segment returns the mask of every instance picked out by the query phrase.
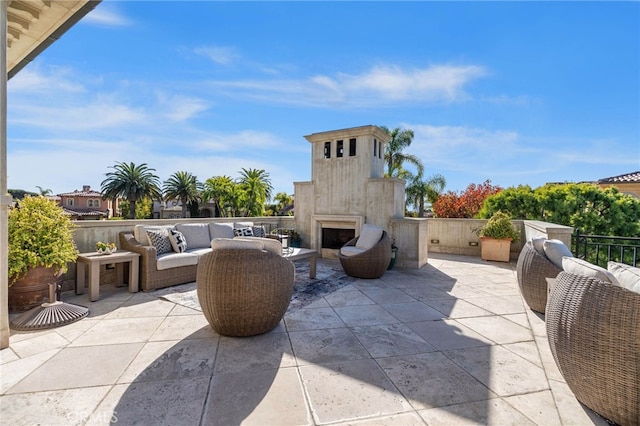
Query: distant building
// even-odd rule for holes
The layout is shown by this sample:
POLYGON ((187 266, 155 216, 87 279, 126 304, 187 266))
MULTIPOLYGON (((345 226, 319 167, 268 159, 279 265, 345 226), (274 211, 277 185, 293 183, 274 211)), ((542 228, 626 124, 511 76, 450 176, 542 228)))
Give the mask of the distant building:
POLYGON ((81 191, 76 190, 72 192, 57 194, 56 197, 49 197, 55 200, 74 220, 96 220, 105 219, 113 217, 115 210, 119 209, 119 203, 108 200, 102 200, 102 193, 92 190, 89 185, 84 185, 81 191))
POLYGON ((609 187, 614 186, 618 188, 620 192, 632 195, 640 199, 640 171, 637 171, 621 175, 600 179, 595 183, 603 189, 609 187))

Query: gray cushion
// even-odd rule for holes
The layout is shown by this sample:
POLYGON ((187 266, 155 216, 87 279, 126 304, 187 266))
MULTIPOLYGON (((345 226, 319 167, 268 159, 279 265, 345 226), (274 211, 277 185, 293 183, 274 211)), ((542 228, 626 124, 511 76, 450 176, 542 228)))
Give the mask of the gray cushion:
POLYGON ((210 247, 211 241, 208 224, 202 223, 190 223, 188 224, 177 224, 175 228, 183 234, 186 240, 187 246, 191 249, 210 247))
POLYGON ((566 272, 584 276, 597 278, 602 281, 611 283, 615 285, 620 285, 612 273, 601 267, 590 263, 581 259, 573 257, 563 257, 562 269, 566 272))
POLYGON ((262 250, 264 247, 263 243, 258 239, 230 239, 218 238, 211 241, 211 247, 215 252, 215 250, 226 249, 258 250, 262 250))
POLYGON ((572 253, 566 245, 562 241, 555 239, 548 239, 543 242, 543 246, 544 252, 546 256, 557 268, 562 269, 563 261, 563 257, 573 257, 572 253))
POLYGON ((220 238, 234 238, 233 226, 233 222, 225 223, 217 223, 213 222, 209 224, 209 230, 211 239, 220 238))
POLYGON ((172 247, 167 230, 166 229, 154 230, 147 229, 146 233, 151 243, 156 249, 158 255, 169 253, 173 251, 172 247))
POLYGON ((532 245, 536 252, 542 256, 546 257, 546 255, 544 249, 544 242, 548 239, 544 237, 536 237, 531 239, 532 245))
POLYGON ((377 226, 368 224, 364 224, 361 230, 360 236, 356 242, 355 247, 361 250, 367 250, 375 246, 379 242, 381 238, 383 233, 383 229, 377 226))
POLYGON ((635 267, 625 264, 609 261, 607 267, 608 271, 612 273, 616 278, 620 286, 640 294, 640 268, 635 267))
POLYGON ((146 230, 167 230, 167 234, 171 229, 175 229, 173 225, 160 225, 156 226, 140 225, 134 225, 134 236, 136 240, 142 245, 147 246, 151 246, 152 244, 147 235, 146 230))

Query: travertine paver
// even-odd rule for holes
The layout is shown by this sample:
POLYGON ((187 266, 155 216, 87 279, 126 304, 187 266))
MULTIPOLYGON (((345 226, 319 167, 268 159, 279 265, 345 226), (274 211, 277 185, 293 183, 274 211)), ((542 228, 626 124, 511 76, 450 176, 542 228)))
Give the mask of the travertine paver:
MULTIPOLYGON (((219 336, 211 329, 200 311, 163 300, 152 292, 131 294, 126 287, 103 286, 100 301, 89 303, 86 295, 63 294, 63 300, 90 306, 89 317, 68 326, 28 333, 12 333, 11 347, 0 352, 0 410, 3 424, 117 424, 226 425, 306 425, 333 424, 365 426, 478 424, 605 425, 605 421, 579 403, 564 382, 549 349, 543 315, 528 310, 518 291, 514 263, 486 262, 476 257, 433 255, 422 270, 395 268, 377 280, 358 280, 299 309, 291 309, 275 330, 260 336, 237 338, 219 336)), ((336 260, 318 259, 334 267, 340 267, 336 260)))

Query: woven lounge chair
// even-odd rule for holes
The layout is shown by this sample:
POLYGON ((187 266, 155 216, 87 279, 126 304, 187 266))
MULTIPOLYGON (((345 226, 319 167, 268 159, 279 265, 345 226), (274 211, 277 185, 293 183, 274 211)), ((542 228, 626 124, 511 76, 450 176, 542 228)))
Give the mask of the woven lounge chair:
POLYGON ((517 263, 517 279, 521 293, 525 301, 532 310, 544 314, 547 301, 547 283, 546 278, 554 278, 563 270, 557 267, 535 249, 531 241, 526 242, 519 256, 517 263))
POLYGON ((294 287, 294 267, 291 261, 281 256, 282 247, 278 242, 273 240, 279 247, 279 255, 272 251, 255 248, 216 248, 216 240, 214 239, 211 252, 203 255, 198 264, 196 283, 198 298, 204 314, 210 325, 217 333, 228 336, 250 336, 265 333, 276 327, 283 317, 289 305, 294 287))
POLYGON ((628 290, 622 287, 604 282, 592 277, 561 272, 550 294, 545 319, 549 344, 554 358, 567 384, 578 400, 594 411, 606 418, 621 425, 640 425, 640 294, 628 290))
MULTIPOLYGON (((379 241, 372 247, 360 253, 348 256, 343 254, 342 250, 338 253, 338 257, 345 272, 350 276, 359 278, 372 279, 381 277, 385 272, 389 265, 391 257, 391 241, 386 231, 382 231, 382 235, 379 241)), ((344 247, 355 247, 362 235, 347 242, 344 247)))

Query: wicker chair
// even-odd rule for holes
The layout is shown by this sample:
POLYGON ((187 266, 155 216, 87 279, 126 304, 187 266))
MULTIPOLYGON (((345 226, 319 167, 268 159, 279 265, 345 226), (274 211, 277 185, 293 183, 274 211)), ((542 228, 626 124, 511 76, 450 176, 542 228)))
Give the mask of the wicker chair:
MULTIPOLYGON (((350 256, 346 256, 339 252, 338 257, 346 274, 353 277, 369 279, 380 278, 385 272, 389 265, 391 257, 391 241, 386 231, 383 231, 382 236, 378 243, 371 248, 359 254, 350 256)), ((345 246, 355 246, 359 237, 356 237, 345 244, 345 246)))
POLYGON ((198 298, 204 314, 212 328, 219 334, 229 336, 250 336, 265 333, 276 327, 283 317, 289 305, 294 287, 294 267, 291 261, 270 251, 242 249, 217 249, 202 256, 198 264, 196 281, 198 298))
POLYGON ((547 285, 546 278, 554 278, 563 270, 558 268, 545 257, 538 253, 533 246, 532 242, 528 241, 524 246, 519 256, 517 263, 517 279, 521 293, 525 301, 532 310, 544 314, 547 301, 547 285))
POLYGON ((604 417, 621 425, 640 425, 640 294, 588 277, 562 272, 558 276, 549 297, 545 320, 550 348, 557 364, 567 384, 579 401, 604 417))

